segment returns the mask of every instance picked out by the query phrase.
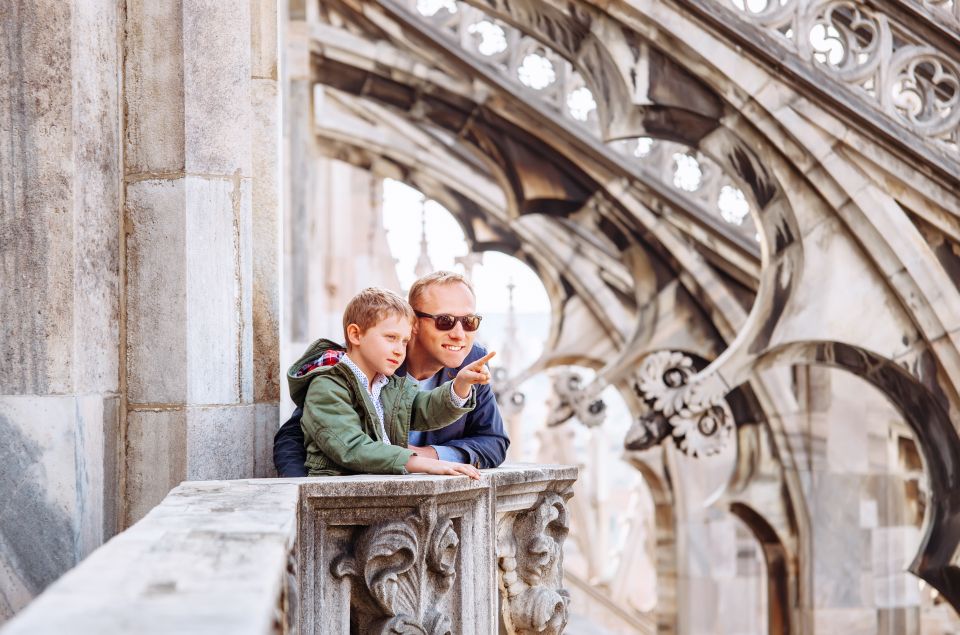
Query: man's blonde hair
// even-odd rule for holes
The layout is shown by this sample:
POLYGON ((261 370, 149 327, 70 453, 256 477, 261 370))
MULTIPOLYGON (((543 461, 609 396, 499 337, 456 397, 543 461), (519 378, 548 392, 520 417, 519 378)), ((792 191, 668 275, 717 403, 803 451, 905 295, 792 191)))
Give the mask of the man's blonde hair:
POLYGON ((461 283, 467 287, 472 295, 476 297, 471 283, 462 275, 455 272, 440 270, 425 275, 415 281, 408 292, 408 300, 410 305, 415 307, 419 305, 427 289, 432 286, 437 286, 457 283, 461 283))
POLYGON ((399 295, 389 290, 376 287, 369 287, 362 290, 350 300, 343 313, 343 326, 344 338, 349 347, 349 339, 347 335, 347 327, 351 324, 357 324, 359 328, 363 332, 390 316, 406 317, 412 324, 416 317, 409 303, 399 295))

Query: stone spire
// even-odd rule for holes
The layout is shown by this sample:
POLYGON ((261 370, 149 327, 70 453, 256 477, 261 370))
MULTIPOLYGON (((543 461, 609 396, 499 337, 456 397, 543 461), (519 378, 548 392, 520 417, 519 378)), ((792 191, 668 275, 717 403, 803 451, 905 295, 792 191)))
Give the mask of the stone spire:
POLYGON ((514 298, 514 291, 516 286, 511 276, 506 286, 508 293, 508 308, 504 333, 504 342, 502 354, 502 364, 511 375, 516 371, 515 364, 518 351, 520 346, 520 342, 517 333, 514 298))
POLYGON ((469 251, 466 255, 455 257, 454 262, 462 267, 464 271, 464 275, 472 284, 472 278, 473 268, 478 264, 483 264, 483 254, 473 251, 469 251))
POLYGON ((435 270, 428 255, 428 243, 426 235, 425 207, 421 204, 421 232, 420 253, 414 271, 415 275, 419 278, 435 270))

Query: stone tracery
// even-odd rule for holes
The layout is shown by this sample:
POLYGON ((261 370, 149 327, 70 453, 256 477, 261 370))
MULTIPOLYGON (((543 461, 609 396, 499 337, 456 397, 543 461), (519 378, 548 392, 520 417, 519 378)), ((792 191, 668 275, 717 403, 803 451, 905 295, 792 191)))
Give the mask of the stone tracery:
MULTIPOLYGON (((906 24, 892 16, 863 4, 846 0, 806 3, 790 0, 786 2, 764 2, 762 7, 754 8, 755 3, 736 0, 733 4, 744 18, 760 26, 804 59, 810 60, 845 84, 852 86, 868 101, 917 135, 937 141, 942 149, 952 154, 958 151, 958 127, 960 123, 960 61, 945 51, 929 45, 906 24)), ((924 3, 932 6, 944 3, 924 3)), ((956 12, 955 5, 947 9, 956 12)))

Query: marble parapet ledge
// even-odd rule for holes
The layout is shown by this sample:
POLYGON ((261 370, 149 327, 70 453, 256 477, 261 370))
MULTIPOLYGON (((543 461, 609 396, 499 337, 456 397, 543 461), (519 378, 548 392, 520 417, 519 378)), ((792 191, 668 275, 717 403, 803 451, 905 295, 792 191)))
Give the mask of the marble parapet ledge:
POLYGON ((46 590, 1 630, 2 635, 167 633, 242 634, 315 633, 382 632, 475 633, 561 633, 565 627, 569 597, 562 585, 562 547, 567 531, 566 503, 577 475, 576 467, 514 464, 483 472, 480 482, 461 477, 359 475, 346 477, 183 482, 134 526, 109 541, 46 590))

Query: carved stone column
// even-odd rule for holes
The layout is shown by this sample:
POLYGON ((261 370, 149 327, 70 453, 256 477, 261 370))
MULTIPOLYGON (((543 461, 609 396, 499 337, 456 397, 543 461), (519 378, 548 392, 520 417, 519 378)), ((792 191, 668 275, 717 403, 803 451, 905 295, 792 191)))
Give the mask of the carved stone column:
POLYGON ((522 468, 509 466, 493 475, 497 486, 497 558, 501 607, 501 624, 505 632, 511 634, 558 634, 563 632, 567 624, 570 595, 563 587, 562 549, 569 530, 566 502, 572 495, 572 486, 577 474, 576 468, 565 466, 526 466, 522 468))

